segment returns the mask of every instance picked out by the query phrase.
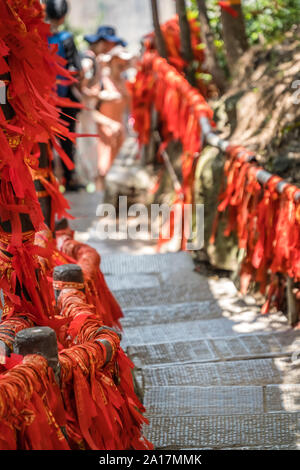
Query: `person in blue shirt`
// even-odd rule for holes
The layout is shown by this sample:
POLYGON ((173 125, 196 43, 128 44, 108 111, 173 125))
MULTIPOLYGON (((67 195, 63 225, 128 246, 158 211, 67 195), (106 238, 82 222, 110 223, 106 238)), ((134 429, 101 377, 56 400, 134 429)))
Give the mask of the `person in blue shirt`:
MULTIPOLYGON (((75 44, 73 34, 65 30, 60 30, 60 26, 64 23, 68 10, 68 4, 66 0, 46 0, 46 13, 47 19, 50 23, 51 27, 51 35, 48 39, 49 44, 54 44, 58 46, 58 54, 66 60, 66 68, 73 73, 75 72, 75 77, 81 79, 81 59, 75 44)), ((60 97, 68 98, 74 102, 80 102, 80 94, 78 88, 74 85, 63 85, 64 77, 58 77, 59 81, 57 92, 60 97)), ((77 183, 75 175, 75 170, 69 170, 62 161, 64 184, 67 191, 76 191, 84 186, 77 183)), ((75 120, 79 111, 78 108, 61 108, 61 119, 67 122, 68 127, 71 132, 75 132, 76 124, 75 120)), ((61 139, 60 145, 74 163, 75 155, 75 146, 73 142, 68 139, 61 139)))

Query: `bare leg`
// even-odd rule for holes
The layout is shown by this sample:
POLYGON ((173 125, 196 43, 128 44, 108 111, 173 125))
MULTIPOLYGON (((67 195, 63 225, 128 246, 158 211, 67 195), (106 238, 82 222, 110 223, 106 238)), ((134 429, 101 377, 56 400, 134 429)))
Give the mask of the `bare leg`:
POLYGON ((96 178, 96 190, 99 191, 104 191, 105 189, 105 177, 99 174, 98 174, 96 178))

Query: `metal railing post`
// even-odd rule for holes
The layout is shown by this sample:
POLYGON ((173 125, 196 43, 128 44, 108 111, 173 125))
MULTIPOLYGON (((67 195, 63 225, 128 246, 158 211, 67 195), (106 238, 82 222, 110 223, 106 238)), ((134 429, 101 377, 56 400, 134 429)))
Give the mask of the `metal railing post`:
MULTIPOLYGON (((207 117, 202 117, 199 121, 202 132, 202 144, 206 143, 207 144, 218 148, 225 153, 230 143, 222 139, 214 132, 207 117)), ((287 303, 287 312, 289 325, 294 326, 298 321, 299 303, 293 291, 295 284, 293 278, 287 277, 286 285, 287 303)), ((272 174, 265 170, 262 169, 257 172, 257 181, 263 186, 272 178, 272 174)), ((284 189, 288 184, 286 181, 282 180, 276 186, 276 190, 280 195, 284 189)), ((300 202, 300 190, 295 193, 294 198, 295 202, 300 202)), ((249 161, 255 162, 256 160, 255 154, 249 156, 249 161)))
POLYGON ((293 290, 295 286, 294 280, 290 277, 287 277, 286 291, 287 295, 287 301, 288 321, 290 326, 294 326, 298 321, 298 302, 294 293, 293 290))
POLYGON ((58 350, 57 339, 55 331, 48 327, 33 327, 21 331, 16 335, 14 345, 14 353, 24 356, 32 354, 38 354, 47 359, 49 366, 53 369, 57 382, 60 383, 60 368, 58 356, 58 350))

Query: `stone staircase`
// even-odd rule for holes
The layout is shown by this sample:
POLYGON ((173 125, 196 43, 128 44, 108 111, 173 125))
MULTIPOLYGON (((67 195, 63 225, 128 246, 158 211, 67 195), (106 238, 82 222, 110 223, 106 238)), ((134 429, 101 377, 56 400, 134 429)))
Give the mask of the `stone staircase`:
POLYGON ((122 345, 136 365, 134 374, 137 392, 146 407, 150 425, 144 428, 147 438, 153 442, 156 449, 300 449, 299 429, 300 407, 300 367, 295 355, 298 350, 300 358, 300 332, 290 329, 283 314, 261 315, 252 298, 241 299, 232 282, 227 279, 207 278, 195 272, 191 256, 186 253, 136 256, 118 253, 103 255, 101 266, 109 286, 124 310, 122 345))

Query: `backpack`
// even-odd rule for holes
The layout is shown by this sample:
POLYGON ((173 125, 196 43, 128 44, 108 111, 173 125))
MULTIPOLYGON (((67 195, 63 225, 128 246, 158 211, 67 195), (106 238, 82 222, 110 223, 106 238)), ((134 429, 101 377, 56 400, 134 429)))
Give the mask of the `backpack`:
MULTIPOLYGON (((68 60, 65 44, 69 41, 73 39, 73 37, 71 33, 66 31, 61 31, 53 35, 48 38, 48 43, 52 45, 53 44, 57 45, 58 47, 58 55, 66 60, 68 60)), ((66 85, 58 84, 57 89, 58 94, 60 97, 64 97, 64 98, 68 96, 70 91, 70 86, 66 85)), ((62 81, 66 80, 66 78, 61 76, 57 76, 58 80, 62 81)))
POLYGON ((97 70, 96 56, 94 54, 87 50, 88 51, 81 52, 79 53, 80 57, 80 60, 83 61, 84 59, 88 59, 91 60, 92 64, 92 77, 90 78, 94 78, 96 74, 97 70))

